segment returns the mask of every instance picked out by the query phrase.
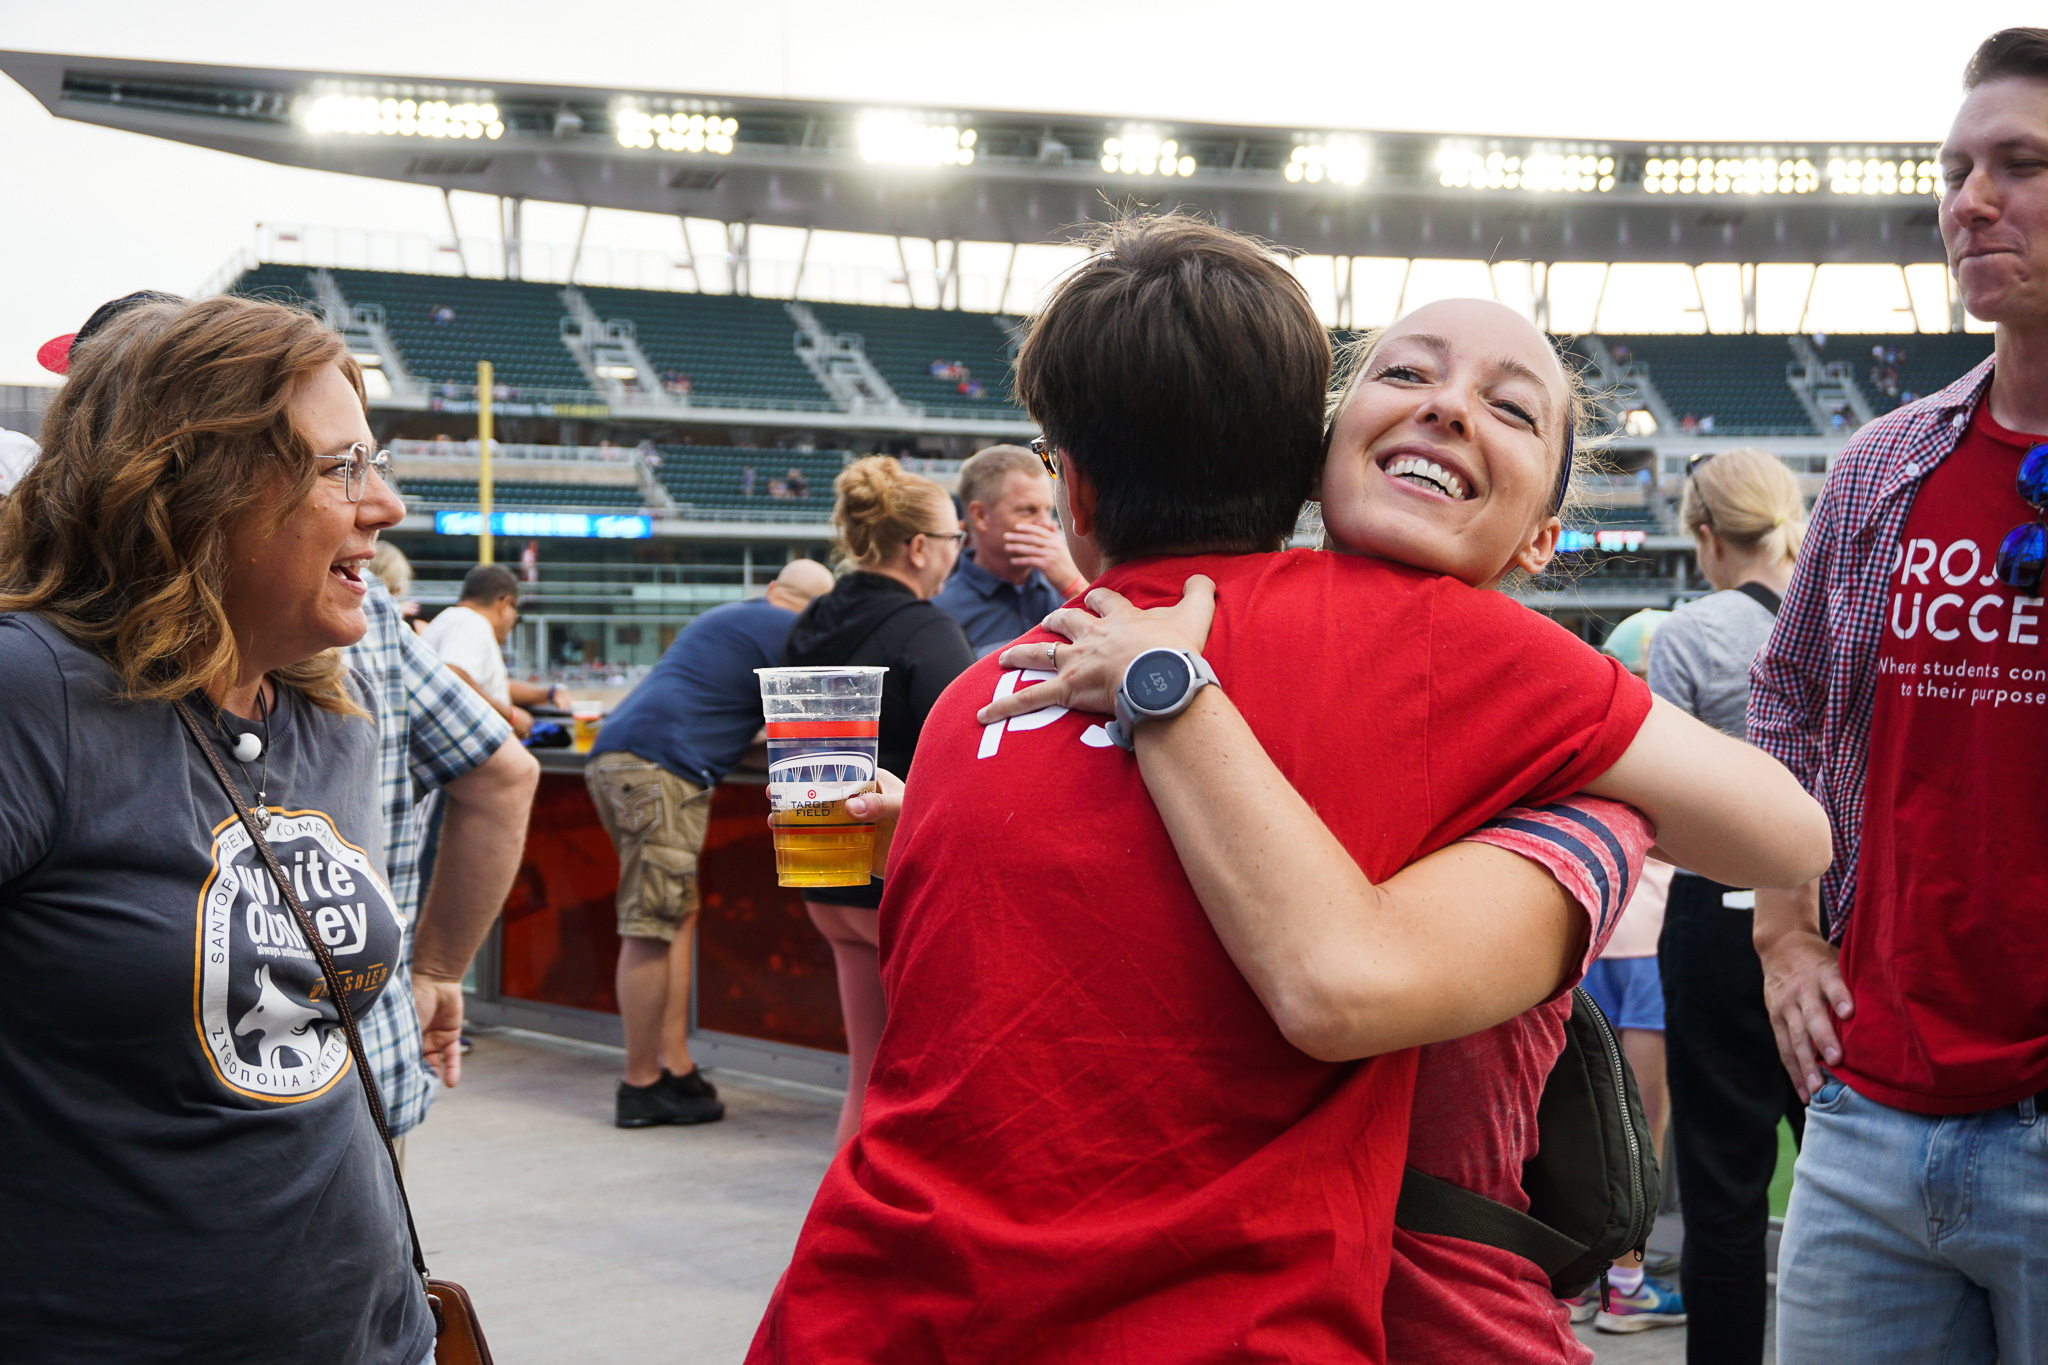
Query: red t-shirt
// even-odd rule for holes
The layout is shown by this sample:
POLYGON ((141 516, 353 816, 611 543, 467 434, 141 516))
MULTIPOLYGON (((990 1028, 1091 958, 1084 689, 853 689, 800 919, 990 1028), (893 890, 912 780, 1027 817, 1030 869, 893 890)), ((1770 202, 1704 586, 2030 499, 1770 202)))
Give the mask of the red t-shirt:
MULTIPOLYGON (((1520 1183, 1522 1167, 1538 1148, 1537 1113, 1544 1084, 1563 1049, 1570 993, 1563 988, 1549 1001, 1481 1033, 1420 1048, 1407 1161, 1425 1172, 1526 1212, 1530 1203, 1520 1183)), ((1389 1360, 1405 1365, 1468 1365, 1472 1362, 1562 1362, 1589 1365, 1594 1354, 1579 1342, 1542 1269, 1518 1255, 1468 1240, 1396 1229, 1384 1314, 1389 1360)), ((1552 871, 1590 916, 1590 932, 1577 977, 1601 956, 1626 908, 1655 832, 1633 808, 1585 796, 1538 811, 1513 810, 1471 836, 1538 861, 1552 871)))
POLYGON ((1840 1026, 1844 1060, 1834 1071, 1858 1093, 1890 1106, 1927 1114, 1967 1113, 2004 1105, 2048 1088, 2048 913, 2048 855, 2041 806, 2048 761, 2048 653, 2043 599, 2006 587, 1993 574, 1997 549, 2008 530, 2036 516, 2015 491, 2018 463, 2027 448, 2044 439, 2005 431, 1981 404, 1959 446, 1923 481, 1904 527, 1903 544, 1880 549, 1892 557, 1891 587, 1870 734, 1857 900, 1842 946, 1841 967, 1857 1008, 1840 1026))
MULTIPOLYGON (((891 1012, 866 1093, 862 1131, 830 1167, 749 1355, 753 1362, 1028 1360, 1109 1363, 1384 1360, 1380 1311, 1407 1132, 1415 1053, 1329 1065, 1289 1046, 1214 936, 1131 756, 1110 745, 1095 717, 1053 708, 984 729, 973 715, 994 696, 1029 680, 987 658, 961 676, 933 709, 919 744, 881 908, 883 975, 891 1012)), ((1100 580, 1145 607, 1175 602, 1194 571, 1218 581, 1218 613, 1204 652, 1262 744, 1370 876, 1382 878, 1515 802, 1561 796, 1610 766, 1632 740, 1650 703, 1644 686, 1557 626, 1500 595, 1380 561, 1318 552, 1152 560, 1119 567, 1100 580)))

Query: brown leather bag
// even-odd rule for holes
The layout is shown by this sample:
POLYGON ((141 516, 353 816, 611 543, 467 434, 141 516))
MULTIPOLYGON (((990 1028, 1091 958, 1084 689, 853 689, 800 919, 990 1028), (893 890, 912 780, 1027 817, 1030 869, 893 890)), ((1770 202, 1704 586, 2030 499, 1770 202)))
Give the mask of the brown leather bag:
POLYGON ((200 721, 182 700, 172 705, 202 751, 276 883, 305 940, 319 962, 328 992, 339 1014, 368 1105, 391 1162, 410 1239, 413 1266, 424 1287, 436 1325, 435 1365, 493 1365, 491 1354, 467 1292, 456 1282, 432 1279, 426 1267, 381 1098, 369 1066, 353 1012, 328 949, 297 896, 290 879, 276 859, 259 824, 238 791, 200 721))

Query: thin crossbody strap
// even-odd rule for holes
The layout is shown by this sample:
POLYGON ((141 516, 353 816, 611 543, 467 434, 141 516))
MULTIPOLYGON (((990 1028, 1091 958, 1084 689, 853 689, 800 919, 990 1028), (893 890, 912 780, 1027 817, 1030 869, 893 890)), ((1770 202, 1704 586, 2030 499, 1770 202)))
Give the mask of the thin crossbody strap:
POLYGON ((295 892, 290 879, 277 860, 201 724, 183 700, 172 702, 178 715, 199 746, 278 887, 308 945, 320 965, 329 995, 336 1006, 373 1120, 385 1146, 397 1185, 411 1243, 412 1264, 423 1282, 429 1277, 405 1189, 405 1184, 379 1091, 371 1072, 353 1012, 330 953, 295 892))

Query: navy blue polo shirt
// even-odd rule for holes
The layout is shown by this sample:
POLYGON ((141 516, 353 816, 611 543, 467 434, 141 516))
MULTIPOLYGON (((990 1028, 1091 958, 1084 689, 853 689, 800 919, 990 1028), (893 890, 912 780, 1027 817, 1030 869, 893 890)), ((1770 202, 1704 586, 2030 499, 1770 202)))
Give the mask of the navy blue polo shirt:
POLYGON ((1065 604, 1065 597, 1036 569, 1021 586, 1009 583, 982 569, 969 554, 962 557, 955 572, 932 601, 959 622, 980 658, 1036 627, 1047 614, 1065 604))

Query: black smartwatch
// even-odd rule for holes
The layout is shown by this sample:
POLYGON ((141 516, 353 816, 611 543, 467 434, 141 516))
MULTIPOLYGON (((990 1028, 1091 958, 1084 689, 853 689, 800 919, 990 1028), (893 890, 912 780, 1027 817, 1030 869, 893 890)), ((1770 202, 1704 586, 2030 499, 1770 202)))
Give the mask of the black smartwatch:
POLYGON ((1210 665, 1199 655, 1184 650, 1156 649, 1141 654, 1128 666, 1114 699, 1115 720, 1104 728, 1113 742, 1127 751, 1134 749, 1134 730, 1140 722, 1172 718, 1184 712, 1202 687, 1219 683, 1210 665))

